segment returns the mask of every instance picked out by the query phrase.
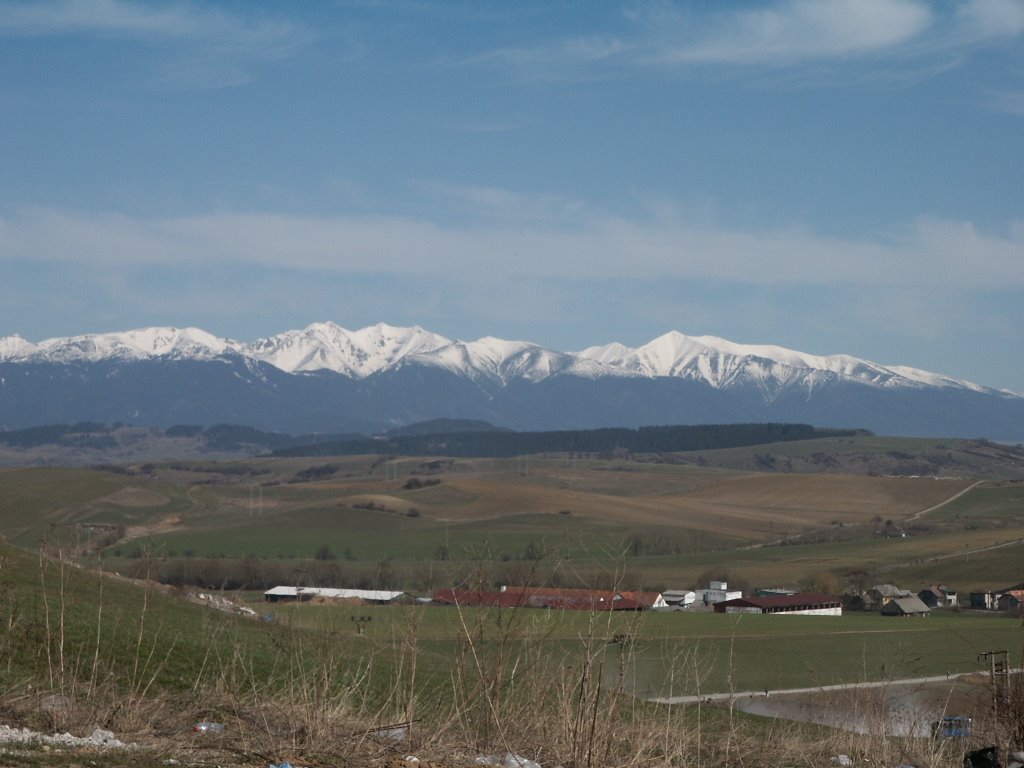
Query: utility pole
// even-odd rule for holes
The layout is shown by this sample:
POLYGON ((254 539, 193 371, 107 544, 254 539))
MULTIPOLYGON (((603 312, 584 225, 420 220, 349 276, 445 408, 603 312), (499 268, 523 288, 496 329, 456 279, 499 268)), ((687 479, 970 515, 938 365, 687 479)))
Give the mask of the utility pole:
POLYGON ((1000 704, 1005 701, 1009 673, 1008 650, 985 651, 977 656, 979 661, 988 660, 990 667, 990 679, 992 687, 993 701, 993 716, 998 720, 1000 704))

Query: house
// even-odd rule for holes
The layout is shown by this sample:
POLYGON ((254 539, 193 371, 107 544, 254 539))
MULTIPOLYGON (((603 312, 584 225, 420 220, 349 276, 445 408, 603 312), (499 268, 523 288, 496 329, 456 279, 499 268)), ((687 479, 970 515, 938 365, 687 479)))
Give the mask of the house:
POLYGON ((997 598, 997 606, 998 610, 1019 613, 1024 602, 1024 589, 1014 589, 999 594, 997 598))
POLYGON ((929 614, 931 609, 917 596, 894 598, 884 605, 880 612, 884 616, 898 616, 905 617, 912 616, 925 617, 929 614))
POLYGON ((918 597, 930 608, 937 608, 956 607, 958 604, 958 593, 942 585, 933 585, 922 590, 918 593, 918 597))
POLYGON ((839 616, 843 613, 840 598, 820 593, 797 593, 790 595, 780 595, 761 597, 736 598, 716 603, 713 610, 717 613, 750 613, 796 615, 820 615, 839 616))
POLYGON ((711 581, 708 588, 695 590, 695 600, 702 602, 705 606, 712 605, 725 601, 742 597, 742 591, 738 590, 729 590, 727 582, 723 581, 711 581))
POLYGON ((389 604, 398 600, 406 593, 394 591, 346 589, 311 587, 278 586, 264 592, 264 599, 268 602, 294 601, 304 602, 319 598, 324 600, 355 602, 362 604, 389 604))
POLYGON ((997 607, 996 602, 997 595, 991 592, 971 592, 969 596, 969 606, 971 609, 986 610, 993 610, 997 607))
POLYGON ((912 592, 891 584, 879 584, 871 588, 868 593, 873 604, 883 606, 887 605, 893 599, 909 597, 913 596, 912 592))

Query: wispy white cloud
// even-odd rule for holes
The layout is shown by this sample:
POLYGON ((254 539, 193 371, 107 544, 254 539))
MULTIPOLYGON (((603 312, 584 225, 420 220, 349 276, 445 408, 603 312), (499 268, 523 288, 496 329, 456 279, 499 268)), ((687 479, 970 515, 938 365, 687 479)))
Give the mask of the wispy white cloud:
POLYGON ((426 199, 430 199, 435 207, 447 210, 451 216, 463 218, 468 216, 493 226, 495 222, 523 223, 558 222, 563 226, 571 222, 580 222, 586 214, 587 207, 583 200, 551 193, 527 194, 492 185, 447 183, 434 181, 416 181, 411 184, 426 199))
POLYGON ((614 70, 633 60, 637 51, 637 42, 612 35, 593 35, 553 39, 537 44, 498 48, 445 62, 449 65, 477 67, 484 66, 494 66, 508 70, 526 81, 579 81, 588 80, 614 70))
POLYGON ((44 36, 97 35, 118 39, 179 44, 178 56, 172 53, 162 67, 163 79, 209 85, 233 84, 248 79, 248 66, 255 62, 285 57, 314 39, 313 31, 294 23, 256 14, 233 13, 204 4, 179 3, 154 5, 124 0, 41 0, 37 2, 0 2, 0 36, 44 36))
MULTIPOLYGON (((735 231, 664 215, 656 219, 585 215, 568 225, 561 218, 557 226, 541 220, 511 223, 485 220, 460 226, 443 226, 430 220, 388 215, 316 217, 252 213, 228 213, 165 219, 144 219, 115 214, 93 214, 49 209, 30 211, 0 220, 0 261, 69 262, 111 266, 165 265, 185 270, 218 264, 356 275, 427 275, 441 273, 498 280, 522 277, 545 279, 699 279, 768 286, 802 285, 943 286, 955 291, 1024 290, 1024 223, 1015 223, 1003 234, 982 233, 970 223, 923 218, 909 224, 901 233, 884 241, 836 239, 797 228, 752 232, 735 231)), ((501 191, 482 189, 486 203, 500 203, 501 191)))
POLYGON ((828 66, 842 67, 854 63, 884 69, 870 79, 862 69, 847 68, 845 77, 895 83, 920 80, 962 65, 974 48, 1002 43, 1024 34, 1024 0, 969 0, 951 5, 927 0, 767 0, 753 4, 704 4, 699 7, 669 0, 658 0, 636 6, 625 15, 630 23, 612 32, 553 39, 535 46, 492 50, 464 60, 469 64, 495 63, 535 79, 573 79, 655 68, 681 70, 691 67, 766 67, 770 70, 796 70, 814 64, 824 68, 817 75, 831 82, 838 77, 828 66))
POLYGON ((933 15, 927 5, 917 0, 789 0, 785 2, 754 9, 735 10, 700 21, 681 11, 659 12, 659 49, 655 54, 656 58, 668 63, 727 63, 732 64, 791 63, 815 59, 842 58, 874 53, 895 47, 922 34, 933 22, 933 15))
POLYGON ((991 94, 987 102, 988 107, 994 111, 1024 117, 1024 91, 1017 92, 999 93, 991 94))
POLYGON ((554 64, 592 64, 606 61, 626 52, 628 48, 624 42, 614 37, 576 37, 554 41, 538 46, 511 47, 497 49, 478 55, 468 61, 478 63, 494 61, 523 66, 544 66, 554 64))
POLYGON ((1024 3, 1019 0, 968 0, 956 6, 955 16, 956 26, 963 41, 982 41, 994 38, 1013 38, 1024 32, 1024 3))

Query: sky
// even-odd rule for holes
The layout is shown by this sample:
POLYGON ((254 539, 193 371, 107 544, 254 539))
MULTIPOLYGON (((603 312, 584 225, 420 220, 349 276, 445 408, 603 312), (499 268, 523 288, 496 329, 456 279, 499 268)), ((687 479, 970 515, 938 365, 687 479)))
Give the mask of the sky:
POLYGON ((144 2, 132 0, 0 0, 0 336, 18 333, 30 340, 156 326, 193 326, 243 342, 328 320, 352 330, 380 322, 423 327, 457 340, 494 336, 570 351, 614 341, 636 347, 670 330, 917 367, 1024 394, 1024 0, 852 0, 553 2, 375 0, 144 2))

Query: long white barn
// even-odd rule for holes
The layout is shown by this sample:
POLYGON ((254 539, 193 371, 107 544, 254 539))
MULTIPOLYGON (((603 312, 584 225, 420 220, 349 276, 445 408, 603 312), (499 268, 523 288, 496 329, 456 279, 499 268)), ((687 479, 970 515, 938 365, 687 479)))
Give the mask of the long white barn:
POLYGON ((277 586, 263 593, 265 600, 269 602, 288 601, 304 601, 319 597, 323 598, 341 600, 359 600, 365 603, 374 603, 383 604, 393 602, 406 593, 398 591, 369 590, 311 587, 277 586))
POLYGON ((800 593, 792 595, 781 595, 766 597, 754 597, 733 599, 715 604, 714 609, 716 613, 747 613, 793 615, 821 615, 838 616, 842 615, 842 605, 839 597, 818 593, 800 593))

